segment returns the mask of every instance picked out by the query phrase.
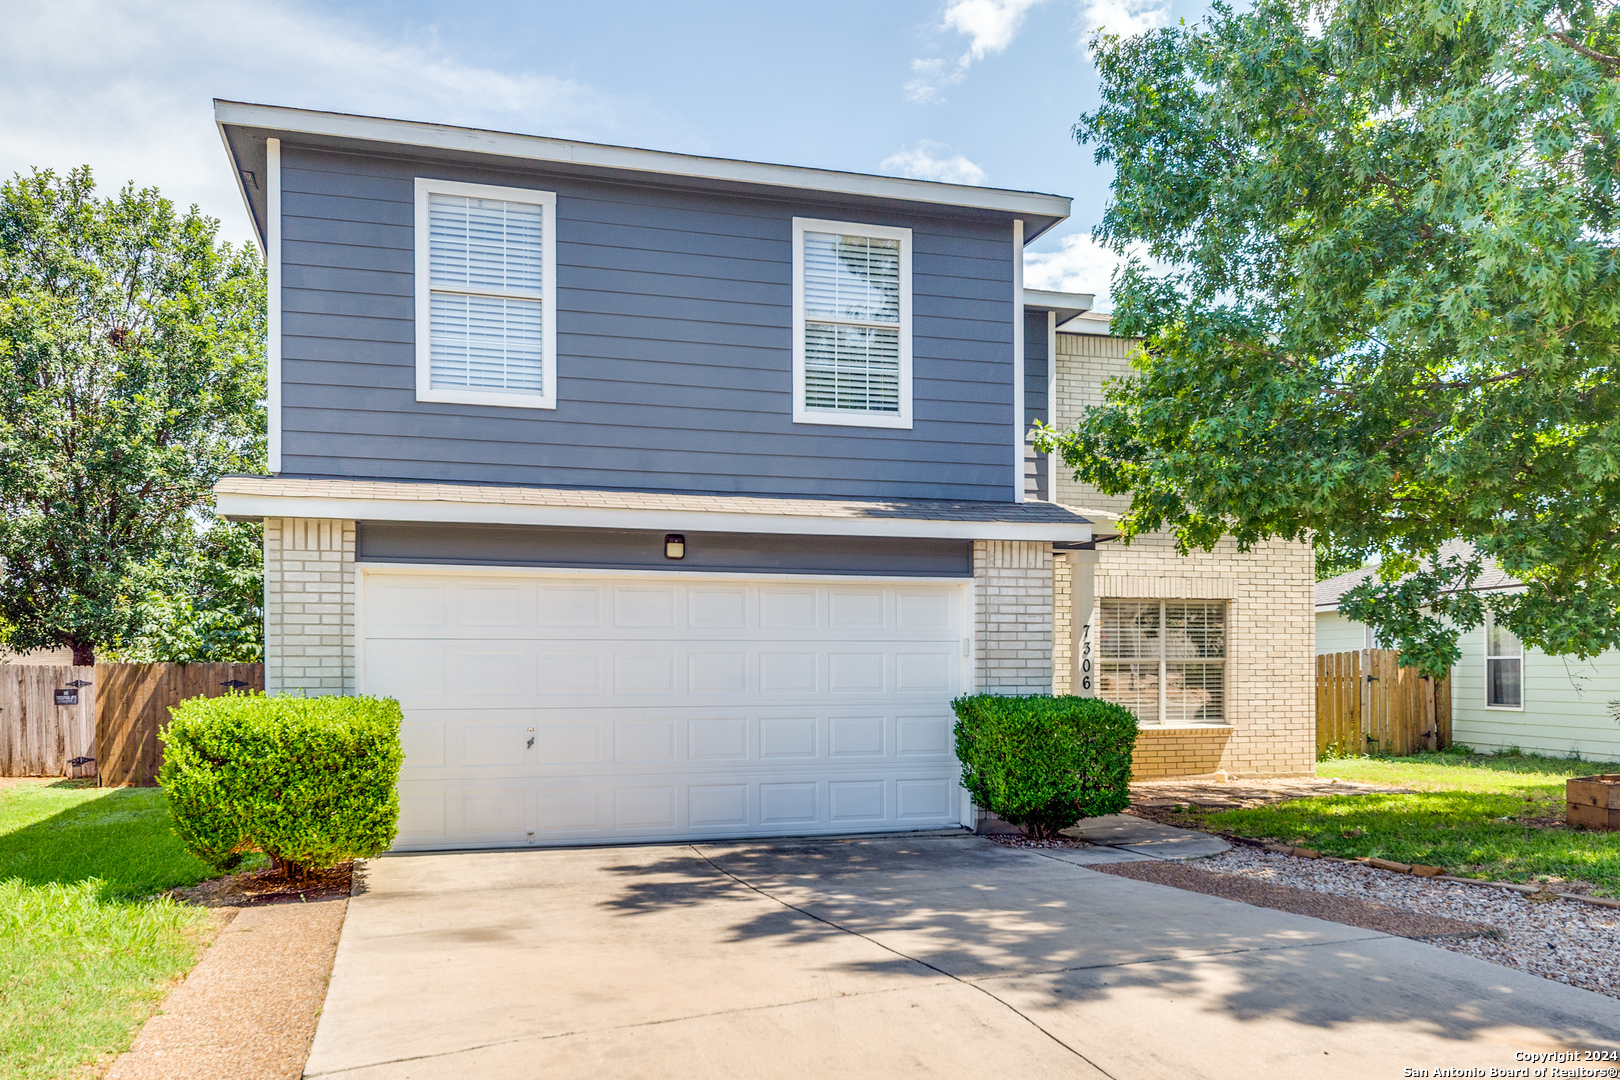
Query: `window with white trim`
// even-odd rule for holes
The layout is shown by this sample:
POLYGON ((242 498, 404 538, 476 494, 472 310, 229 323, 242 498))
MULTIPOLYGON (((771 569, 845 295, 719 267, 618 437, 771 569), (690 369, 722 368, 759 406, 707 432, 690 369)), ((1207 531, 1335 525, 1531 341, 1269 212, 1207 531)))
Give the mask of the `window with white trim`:
POLYGON ((1226 649, 1226 602, 1220 601, 1146 600, 1100 600, 1098 697, 1128 707, 1143 725, 1173 725, 1224 724, 1224 688, 1226 649))
POLYGON ((912 427, 911 229, 797 218, 793 222, 793 418, 796 423, 903 428, 912 427))
POLYGON ((1487 707, 1519 710, 1523 708, 1523 644, 1510 630, 1496 623, 1494 614, 1488 611, 1486 617, 1485 682, 1487 707))
POLYGON ((555 408, 555 194, 548 192, 418 178, 416 182, 416 256, 417 400, 537 408, 555 408))

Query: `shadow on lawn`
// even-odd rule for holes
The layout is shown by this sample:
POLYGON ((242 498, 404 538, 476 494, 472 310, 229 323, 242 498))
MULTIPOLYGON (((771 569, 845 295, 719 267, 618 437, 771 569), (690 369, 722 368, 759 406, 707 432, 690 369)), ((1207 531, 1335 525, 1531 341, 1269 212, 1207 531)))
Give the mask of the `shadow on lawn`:
MULTIPOLYGON (((75 884, 98 879, 100 897, 105 900, 147 897, 169 888, 193 884, 213 875, 206 865, 186 852, 173 831, 163 792, 153 788, 119 788, 74 804, 49 816, 0 835, 0 879, 15 879, 27 885, 75 884)), ((45 791, 87 786, 73 780, 39 786, 45 791)))
POLYGON ((1426 948, 1364 931, 1091 871, 1045 856, 972 841, 883 839, 860 842, 799 842, 671 848, 646 862, 628 861, 605 868, 617 885, 600 904, 625 918, 720 907, 724 929, 717 945, 766 943, 804 952, 781 960, 897 979, 938 979, 942 973, 980 986, 1044 1024, 1057 1023, 1071 1003, 1102 1002, 1147 993, 1146 1001, 1187 1001, 1198 1012, 1223 1014, 1242 1021, 1279 1020, 1330 1031, 1373 1022, 1395 1030, 1421 1024, 1436 1036, 1463 1042, 1526 1025, 1559 1040, 1620 1042, 1620 1023, 1593 1022, 1497 989, 1487 970, 1462 980, 1450 963, 1431 973, 1410 950, 1426 948), (837 946, 835 954, 810 947, 837 946))

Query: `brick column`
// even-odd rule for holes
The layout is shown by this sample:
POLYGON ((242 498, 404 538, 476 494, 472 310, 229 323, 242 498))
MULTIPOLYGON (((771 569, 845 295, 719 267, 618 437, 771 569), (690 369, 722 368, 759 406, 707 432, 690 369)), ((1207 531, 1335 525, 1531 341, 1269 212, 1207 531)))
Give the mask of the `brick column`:
POLYGON ((1053 564, 1050 544, 1028 541, 974 541, 975 616, 977 645, 974 682, 978 692, 1006 695, 1051 694, 1053 685, 1053 564))
POLYGON ((301 691, 312 696, 355 693, 355 529, 353 520, 267 518, 264 523, 264 563, 266 690, 270 695, 301 691))

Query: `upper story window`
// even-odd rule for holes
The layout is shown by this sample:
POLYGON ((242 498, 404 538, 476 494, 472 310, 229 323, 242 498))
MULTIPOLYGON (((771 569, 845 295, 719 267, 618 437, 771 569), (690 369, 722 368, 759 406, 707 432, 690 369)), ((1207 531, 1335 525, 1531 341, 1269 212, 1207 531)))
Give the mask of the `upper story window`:
POLYGON ((899 428, 912 428, 911 229, 797 218, 793 221, 794 293, 794 339, 793 346, 794 422, 800 423, 899 428))
POLYGON ((1224 702, 1226 635, 1226 602, 1220 601, 1137 600, 1101 600, 1098 697, 1128 707, 1142 724, 1175 726, 1225 723, 1224 702))
POLYGON ((426 401, 555 409, 555 193, 418 178, 416 182, 415 245, 417 372, 417 400, 426 401))
POLYGON ((1488 611, 1486 619, 1486 706, 1492 708, 1523 709, 1523 644, 1510 630, 1496 623, 1494 615, 1488 611))

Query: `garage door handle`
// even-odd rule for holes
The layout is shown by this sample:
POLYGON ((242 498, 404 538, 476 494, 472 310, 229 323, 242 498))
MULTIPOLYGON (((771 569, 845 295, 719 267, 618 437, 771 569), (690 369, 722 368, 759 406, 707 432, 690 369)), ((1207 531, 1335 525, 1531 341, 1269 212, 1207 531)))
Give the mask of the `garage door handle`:
POLYGON ((531 735, 527 741, 526 748, 533 748, 535 741, 535 737, 531 735))

